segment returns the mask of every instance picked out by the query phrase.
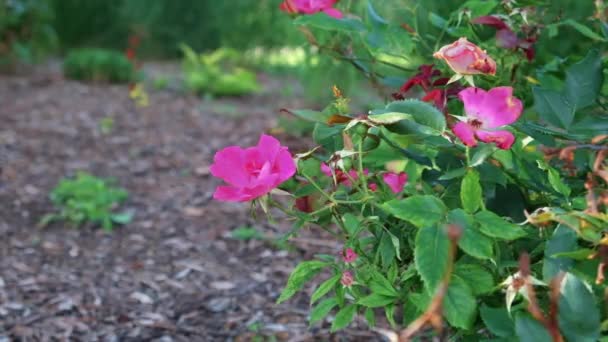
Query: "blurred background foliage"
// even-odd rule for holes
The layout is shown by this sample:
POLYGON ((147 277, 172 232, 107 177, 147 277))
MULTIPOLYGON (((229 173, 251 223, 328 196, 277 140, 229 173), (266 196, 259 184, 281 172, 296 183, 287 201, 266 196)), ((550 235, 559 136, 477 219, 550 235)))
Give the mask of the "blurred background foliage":
MULTIPOLYGON (((32 62, 44 52, 66 54, 73 48, 104 48, 123 51, 128 47, 129 36, 137 35, 142 38, 137 53, 139 59, 172 59, 184 57, 179 44, 184 44, 198 53, 207 53, 224 47, 243 52, 245 62, 272 72, 288 72, 302 81, 308 98, 326 100, 331 97, 330 87, 335 83, 347 94, 353 93, 363 76, 350 66, 337 62, 330 57, 319 54, 305 42, 305 36, 293 26, 292 18, 279 10, 279 0, 234 0, 228 1, 190 0, 0 0, 0 65, 11 65, 15 60, 32 62)), ((446 41, 452 38, 443 34, 438 22, 467 7, 468 0, 374 0, 373 5, 380 15, 391 22, 407 24, 416 28, 419 33, 434 42, 439 35, 446 41)), ((581 56, 593 46, 593 40, 580 39, 580 33, 573 27, 562 24, 550 39, 540 39, 537 48, 539 60, 550 61, 556 56, 565 57, 574 55, 581 56)), ((541 7, 544 24, 549 25, 558 21, 566 13, 569 18, 583 22, 593 15, 594 5, 592 1, 558 0, 517 0, 520 6, 529 4, 541 7)), ((362 15, 366 12, 367 0, 341 0, 339 6, 348 12, 362 15)), ((494 31, 479 28, 480 35, 491 36, 494 31)), ((542 35, 547 35, 549 30, 544 30, 542 35)))

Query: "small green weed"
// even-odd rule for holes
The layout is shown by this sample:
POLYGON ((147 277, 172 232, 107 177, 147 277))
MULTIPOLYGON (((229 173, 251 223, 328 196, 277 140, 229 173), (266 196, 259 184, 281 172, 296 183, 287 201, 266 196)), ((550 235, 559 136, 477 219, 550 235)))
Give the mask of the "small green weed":
POLYGON ((180 47, 184 55, 182 66, 184 74, 184 81, 187 88, 200 94, 209 93, 213 95, 226 96, 236 96, 248 94, 259 91, 261 87, 258 82, 254 73, 238 66, 239 54, 237 51, 229 49, 220 49, 208 54, 199 54, 185 44, 181 44, 180 47))
POLYGON ((98 81, 118 83, 127 83, 135 80, 135 70, 133 64, 129 61, 125 55, 120 52, 112 50, 85 48, 70 51, 65 60, 63 67, 64 75, 69 78, 77 80, 92 81, 98 81))
POLYGON ((79 172, 74 179, 62 179, 56 187, 51 191, 50 198, 59 211, 55 213, 45 215, 39 225, 44 226, 53 221, 64 221, 68 222, 76 227, 86 224, 98 224, 106 230, 111 230, 115 224, 128 224, 132 219, 132 213, 113 213, 113 209, 119 204, 127 200, 128 194, 126 190, 115 186, 112 181, 98 178, 85 172, 79 172))

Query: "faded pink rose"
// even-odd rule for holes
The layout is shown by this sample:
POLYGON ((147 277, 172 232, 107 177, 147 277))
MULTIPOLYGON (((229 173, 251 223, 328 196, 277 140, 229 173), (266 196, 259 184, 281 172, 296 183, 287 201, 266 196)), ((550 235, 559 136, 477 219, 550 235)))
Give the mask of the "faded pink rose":
POLYGON ((354 282, 354 277, 351 271, 344 271, 342 274, 341 280, 340 281, 343 286, 348 287, 352 286, 354 282))
POLYGON ((408 175, 404 172, 398 173, 388 172, 383 175, 383 180, 389 187, 393 193, 397 194, 402 192, 404 187, 408 180, 408 175))
POLYGON ((513 90, 512 87, 497 87, 487 91, 479 88, 469 87, 460 92, 458 96, 463 103, 466 114, 466 121, 462 121, 453 126, 452 130, 457 137, 467 146, 477 146, 477 139, 487 143, 495 143, 500 149, 509 149, 515 141, 515 137, 510 131, 496 129, 513 123, 518 119, 522 112, 523 108, 522 102, 512 95, 513 90))
POLYGON ((483 50, 463 37, 451 44, 444 46, 434 54, 434 58, 443 59, 453 71, 461 75, 487 74, 491 75, 495 75, 496 71, 496 62, 483 50))
POLYGON ((339 0, 284 0, 280 5, 280 9, 286 13, 295 14, 314 14, 319 12, 323 12, 328 15, 335 18, 339 19, 343 17, 343 13, 334 7, 339 0))
POLYGON ((350 263, 355 262, 358 256, 355 251, 351 248, 348 248, 342 252, 343 261, 346 263, 350 263))
POLYGON ((279 141, 270 135, 261 135, 257 146, 244 149, 238 146, 227 147, 216 153, 210 170, 213 175, 225 181, 229 185, 218 186, 214 194, 214 199, 221 201, 242 202, 252 200, 266 194, 294 175, 296 171, 296 165, 287 147, 281 146, 279 141))

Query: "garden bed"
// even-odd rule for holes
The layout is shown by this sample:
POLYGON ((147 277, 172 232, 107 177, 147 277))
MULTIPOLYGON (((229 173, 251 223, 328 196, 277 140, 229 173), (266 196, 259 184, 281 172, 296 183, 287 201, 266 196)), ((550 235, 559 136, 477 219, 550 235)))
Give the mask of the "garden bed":
MULTIPOLYGON (((217 203, 210 198, 218 181, 210 177, 208 169, 215 151, 227 145, 252 145, 261 133, 274 128, 280 107, 297 107, 301 105, 295 98, 280 97, 280 89, 288 80, 264 79, 265 93, 238 99, 203 100, 171 89, 150 92, 150 106, 138 109, 130 98, 127 86, 81 83, 63 80, 57 73, 45 71, 24 76, 0 76, 0 156, 2 172, 0 182, 0 340, 48 340, 52 337, 86 341, 141 340, 177 341, 250 340, 257 336, 275 336, 281 340, 303 341, 330 337, 327 323, 309 329, 307 320, 310 289, 296 299, 280 305, 275 302, 289 274, 297 262, 319 252, 337 254, 341 248, 315 231, 305 231, 290 251, 263 240, 238 240, 231 237, 230 231, 239 227, 254 227, 268 236, 277 236, 290 228, 289 222, 268 225, 260 214, 258 221, 250 217, 248 204, 217 203), (101 177, 112 177, 131 194, 124 208, 134 213, 134 222, 110 232, 91 227, 73 228, 56 222, 43 229, 37 226, 39 218, 53 210, 48 194, 61 177, 72 176, 77 170, 85 170, 101 177), (99 122, 110 117, 113 123, 110 133, 102 134, 99 122)), ((350 329, 338 335, 352 340, 369 340, 374 334, 363 329, 350 329)), ((304 140, 283 139, 296 152, 308 144, 304 140)))

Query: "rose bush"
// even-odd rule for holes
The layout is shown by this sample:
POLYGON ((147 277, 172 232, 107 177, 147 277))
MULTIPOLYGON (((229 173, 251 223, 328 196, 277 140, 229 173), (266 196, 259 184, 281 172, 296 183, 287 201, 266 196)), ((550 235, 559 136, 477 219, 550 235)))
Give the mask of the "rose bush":
POLYGON ((217 189, 216 199, 236 201, 254 200, 278 207, 296 220, 289 237, 308 224, 325 230, 343 244, 343 250, 298 264, 277 301, 287 301, 314 278, 317 285, 311 296, 311 325, 331 315, 332 331, 346 327, 360 314, 372 328, 381 314, 396 332, 382 331, 393 341, 441 334, 451 340, 596 341, 607 332, 605 267, 608 260, 608 117, 606 113, 605 59, 600 49, 608 40, 605 21, 605 9, 598 1, 595 18, 585 23, 566 17, 551 18, 541 2, 525 1, 530 7, 518 7, 519 2, 470 0, 447 18, 425 11, 422 5, 403 9, 410 14, 394 24, 380 15, 370 0, 365 13, 352 13, 340 3, 341 17, 318 13, 334 7, 337 1, 292 1, 287 1, 280 7, 297 16, 294 21, 312 45, 363 72, 385 97, 397 99, 366 113, 352 111, 345 96, 334 88, 335 101, 321 111, 289 109, 291 113, 316 123, 312 138, 319 148, 293 157, 274 138, 264 136, 256 149, 231 147, 218 153, 211 172, 231 185, 217 189), (562 27, 572 28, 579 46, 563 59, 550 52, 562 27), (272 199, 271 190, 278 187, 293 198, 288 203, 272 199), (447 62, 433 65, 433 56, 447 62))

